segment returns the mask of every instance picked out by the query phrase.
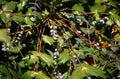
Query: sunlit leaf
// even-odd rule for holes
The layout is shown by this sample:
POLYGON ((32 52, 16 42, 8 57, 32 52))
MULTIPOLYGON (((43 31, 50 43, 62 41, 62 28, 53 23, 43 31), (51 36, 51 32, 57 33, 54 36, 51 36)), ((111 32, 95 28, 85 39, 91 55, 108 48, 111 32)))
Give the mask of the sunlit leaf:
POLYGON ((76 67, 76 69, 72 72, 71 79, 83 79, 85 76, 90 75, 94 76, 99 77, 105 78, 105 73, 101 68, 92 66, 84 63, 85 64, 79 65, 81 66, 76 67))
POLYGON ((30 18, 29 17, 25 17, 25 20, 26 24, 31 26, 35 24, 30 20, 30 18))
POLYGON ((43 40, 44 42, 50 44, 48 45, 53 45, 54 41, 55 42, 53 38, 49 36, 45 35, 43 35, 43 40))
POLYGON ((37 72, 33 71, 29 71, 25 72, 22 76, 22 79, 31 79, 35 78, 36 79, 51 79, 49 77, 45 75, 42 71, 37 72))
POLYGON ((30 71, 28 71, 24 73, 21 78, 24 79, 32 79, 32 73, 34 72, 30 71))
POLYGON ((115 40, 120 40, 120 34, 116 34, 114 37, 115 40))
POLYGON ((40 71, 36 73, 35 78, 36 79, 51 79, 41 71, 40 71))
POLYGON ((5 42, 10 43, 10 39, 7 33, 6 29, 0 29, 0 41, 4 41, 5 42))
POLYGON ((99 4, 100 5, 101 4, 101 0, 95 0, 94 3, 95 4, 99 4))

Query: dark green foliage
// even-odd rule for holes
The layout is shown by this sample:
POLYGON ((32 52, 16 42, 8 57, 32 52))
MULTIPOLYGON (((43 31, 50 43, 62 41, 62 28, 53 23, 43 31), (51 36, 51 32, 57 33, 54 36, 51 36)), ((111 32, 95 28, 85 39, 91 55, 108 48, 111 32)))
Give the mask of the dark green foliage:
POLYGON ((119 9, 120 5, 120 0, 17 0, 11 0, 13 1, 5 0, 0 0, 0 58, 0 79, 90 79, 119 79, 120 77, 120 38, 120 13, 119 9))

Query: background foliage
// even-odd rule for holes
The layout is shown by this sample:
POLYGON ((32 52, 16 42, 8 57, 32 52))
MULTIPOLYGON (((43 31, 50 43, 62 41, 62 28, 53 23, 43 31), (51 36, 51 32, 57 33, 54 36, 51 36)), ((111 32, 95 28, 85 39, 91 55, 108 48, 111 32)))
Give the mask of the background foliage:
POLYGON ((0 49, 1 47, 0 54, 0 79, 120 79, 120 56, 119 52, 120 44, 120 8, 119 10, 120 4, 120 0, 15 0, 0 0, 0 49))

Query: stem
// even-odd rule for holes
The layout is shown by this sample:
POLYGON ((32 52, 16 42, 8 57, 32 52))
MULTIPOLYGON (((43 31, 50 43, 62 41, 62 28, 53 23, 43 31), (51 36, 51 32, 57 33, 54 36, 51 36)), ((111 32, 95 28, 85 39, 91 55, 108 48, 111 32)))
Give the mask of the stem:
POLYGON ((69 51, 69 59, 70 57, 69 66, 68 75, 68 79, 70 79, 71 69, 72 71, 72 57, 71 59, 72 55, 72 52, 71 54, 72 50, 72 45, 70 40, 69 39, 68 35, 66 33, 64 28, 62 29, 61 27, 61 29, 63 33, 63 35, 67 43, 67 44, 69 51))

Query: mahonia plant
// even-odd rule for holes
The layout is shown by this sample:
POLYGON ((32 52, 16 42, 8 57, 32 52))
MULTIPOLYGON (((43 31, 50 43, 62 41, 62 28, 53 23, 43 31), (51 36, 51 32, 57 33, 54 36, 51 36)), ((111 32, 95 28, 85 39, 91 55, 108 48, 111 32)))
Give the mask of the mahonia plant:
POLYGON ((120 1, 118 0, 113 0, 115 1, 109 0, 17 0, 0 0, 0 58, 0 79, 120 79, 120 56, 119 52, 120 44, 120 11, 119 13, 120 1))

